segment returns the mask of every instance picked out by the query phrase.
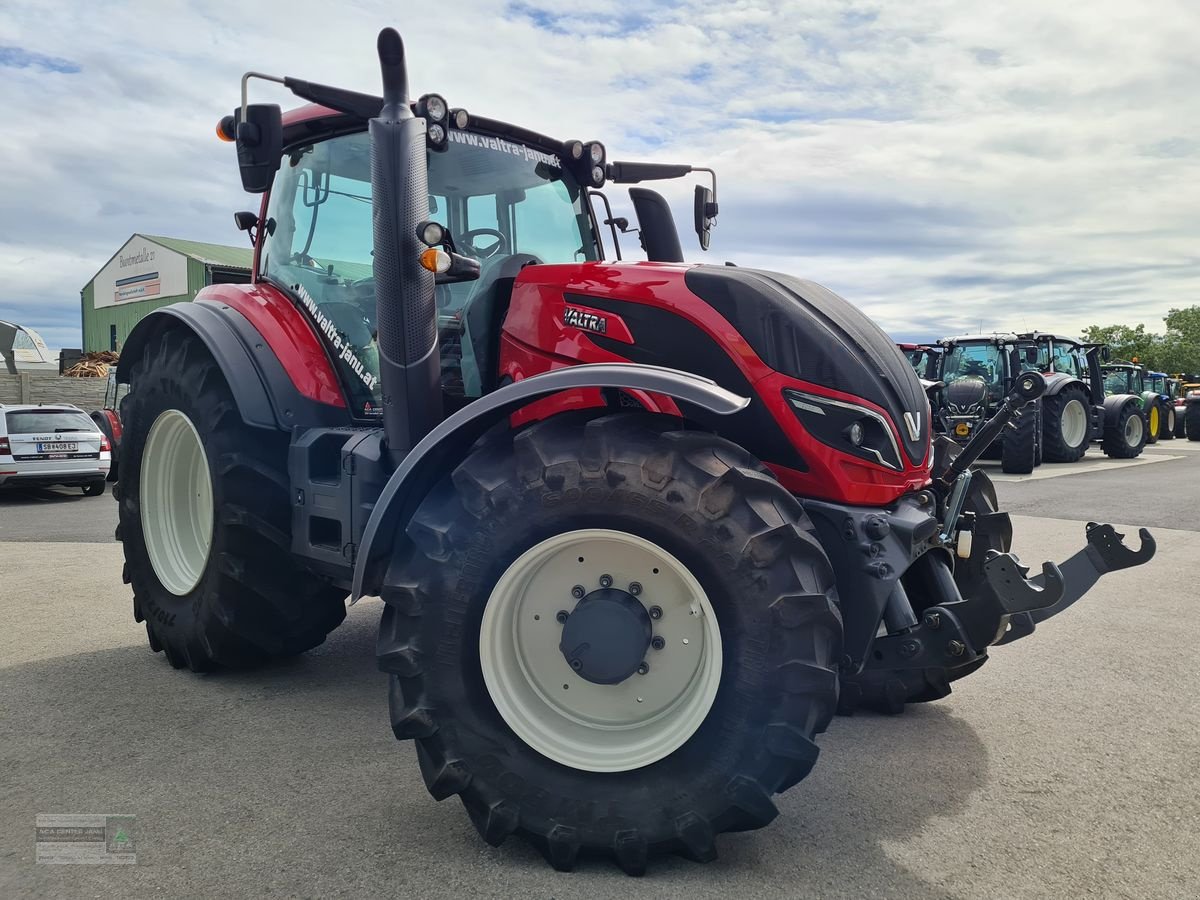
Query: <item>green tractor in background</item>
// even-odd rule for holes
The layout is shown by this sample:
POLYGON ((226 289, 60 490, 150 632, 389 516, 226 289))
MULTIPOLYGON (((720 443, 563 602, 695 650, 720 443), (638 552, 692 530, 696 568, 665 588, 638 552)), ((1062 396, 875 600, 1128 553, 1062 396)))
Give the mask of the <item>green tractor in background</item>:
POLYGON ((1142 415, 1146 429, 1145 444, 1155 444, 1162 435, 1162 430, 1167 419, 1174 416, 1173 405, 1168 403, 1152 386, 1146 376, 1146 369, 1135 362, 1127 361, 1112 361, 1101 366, 1105 396, 1124 394, 1131 394, 1140 397, 1142 402, 1142 415))

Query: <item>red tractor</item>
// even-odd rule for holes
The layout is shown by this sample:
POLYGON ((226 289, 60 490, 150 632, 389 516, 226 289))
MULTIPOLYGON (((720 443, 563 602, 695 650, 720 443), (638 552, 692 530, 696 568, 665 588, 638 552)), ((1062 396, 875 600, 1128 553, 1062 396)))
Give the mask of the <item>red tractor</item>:
MULTIPOLYGON (((693 166, 610 162, 601 143, 559 140, 450 106, 436 93, 409 102, 400 36, 388 28, 379 37, 383 98, 288 78, 275 79, 312 104, 284 115, 272 105, 243 103, 218 129, 235 142, 244 188, 263 197, 260 212, 235 217, 255 240, 255 283, 206 287, 195 300, 154 311, 129 336, 119 366, 125 397, 118 525, 137 619, 174 668, 243 666, 314 647, 344 618, 346 595, 383 597, 377 662, 390 676, 390 723, 398 739, 415 741, 419 769, 435 799, 459 796, 484 840, 497 845, 514 832, 533 842, 556 868, 569 869, 580 855, 609 855, 630 874, 665 852, 712 860, 717 833, 766 826, 778 813, 771 796, 801 781, 817 759, 816 738, 837 710, 935 700, 987 660, 988 646, 1018 638, 1078 599, 1104 572, 1146 562, 1155 548, 1147 531, 1132 552, 1110 526, 1089 526, 1084 550, 1031 579, 1010 553, 1011 526, 985 476, 969 469, 981 446, 931 442, 929 406, 915 373, 887 336, 854 306, 808 280, 736 266, 685 265, 667 204, 652 190, 631 189, 647 263, 606 260, 591 200, 604 185, 685 176, 693 166)), ((1030 373, 978 434, 986 443, 1043 384, 1030 373)), ((703 246, 717 210, 712 189, 697 188, 694 219, 703 246)))

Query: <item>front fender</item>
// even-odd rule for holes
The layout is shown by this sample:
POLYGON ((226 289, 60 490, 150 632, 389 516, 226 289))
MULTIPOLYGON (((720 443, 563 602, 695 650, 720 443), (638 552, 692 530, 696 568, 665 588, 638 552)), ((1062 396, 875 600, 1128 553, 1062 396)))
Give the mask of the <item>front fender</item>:
POLYGON ((1142 398, 1131 394, 1114 394, 1105 398, 1104 403, 1105 421, 1106 425, 1114 425, 1118 424, 1120 414, 1125 407, 1132 403, 1139 410, 1143 409, 1143 403, 1142 398))
POLYGON ((1046 384, 1046 388, 1044 392, 1044 396, 1053 396, 1059 394, 1069 385, 1077 385, 1090 395, 1090 391, 1082 381, 1068 374, 1056 372, 1052 372, 1044 376, 1046 384))
POLYGON ((639 364, 614 363, 582 365, 560 368, 511 383, 466 406, 439 424, 414 447, 388 480, 372 510, 356 555, 351 600, 356 601, 368 590, 377 589, 375 563, 391 551, 398 526, 410 517, 429 488, 439 479, 449 465, 461 460, 474 442, 489 429, 535 399, 564 390, 587 388, 631 389, 666 395, 724 416, 746 409, 751 400, 726 390, 711 380, 678 370, 639 364))

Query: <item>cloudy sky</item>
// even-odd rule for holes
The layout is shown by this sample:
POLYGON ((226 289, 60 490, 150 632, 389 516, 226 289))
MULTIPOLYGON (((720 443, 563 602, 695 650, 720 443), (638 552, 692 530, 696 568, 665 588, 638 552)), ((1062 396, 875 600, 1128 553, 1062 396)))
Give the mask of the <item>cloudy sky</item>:
MULTIPOLYGON (((722 212, 707 259, 774 268, 824 283, 868 310, 898 339, 1021 327, 1075 331, 1090 323, 1144 323, 1157 331, 1168 308, 1200 303, 1200 5, 1190 0, 955 0, 758 2, 593 0, 587 3, 461 1, 422 12, 418 3, 221 0, 103 3, 3 0, 0 16, 0 315, 37 328, 52 346, 79 346, 79 290, 134 231, 238 245, 231 212, 257 206, 239 188, 232 148, 213 136, 214 122, 237 103, 239 75, 249 68, 378 92, 373 39, 382 25, 396 25, 407 40, 414 93, 437 90, 457 106, 566 138, 603 139, 611 157, 710 164, 718 170, 722 212)), ((671 195, 686 229, 690 185, 671 195)), ((289 96, 263 85, 254 98, 289 105, 289 96)))

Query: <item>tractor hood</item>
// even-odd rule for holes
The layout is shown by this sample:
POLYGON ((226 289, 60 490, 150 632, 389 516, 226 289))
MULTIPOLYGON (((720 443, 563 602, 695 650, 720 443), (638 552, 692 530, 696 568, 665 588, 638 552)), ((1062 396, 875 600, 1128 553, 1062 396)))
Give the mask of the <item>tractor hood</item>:
POLYGON ((911 366, 890 337, 854 305, 820 285, 783 274, 741 267, 704 265, 689 269, 684 277, 687 287, 732 323, 766 364, 783 374, 869 401, 888 412, 909 460, 918 467, 925 461, 929 447, 929 401, 911 366))

